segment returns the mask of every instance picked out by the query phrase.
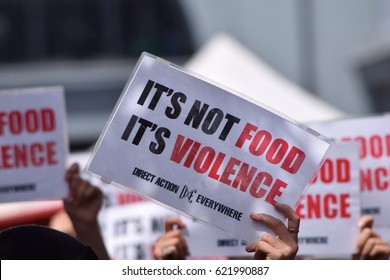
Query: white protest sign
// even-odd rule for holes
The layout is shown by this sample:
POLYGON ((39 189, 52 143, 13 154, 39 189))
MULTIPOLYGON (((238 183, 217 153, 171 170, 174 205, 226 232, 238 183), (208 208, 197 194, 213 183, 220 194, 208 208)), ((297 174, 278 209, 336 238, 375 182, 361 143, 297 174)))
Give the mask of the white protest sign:
POLYGON ((355 247, 360 230, 358 226, 360 215, 359 161, 359 148, 358 144, 353 142, 336 144, 332 145, 327 155, 327 159, 324 163, 316 178, 298 207, 296 211, 301 219, 298 241, 299 248, 298 255, 308 255, 334 257, 334 256, 345 257, 351 257, 355 251, 355 247))
MULTIPOLYGON (((99 213, 99 220, 106 243, 109 251, 112 256, 117 259, 134 259, 141 258, 148 259, 152 258, 150 248, 157 237, 164 233, 164 219, 170 216, 176 216, 178 214, 156 204, 146 201, 140 196, 136 194, 130 189, 124 190, 120 188, 113 187, 91 176, 87 173, 82 172, 81 175, 92 183, 100 188, 104 193, 104 206, 99 213), (136 221, 140 230, 132 230, 132 221, 136 221)), ((192 258, 214 257, 225 256, 244 256, 248 254, 245 250, 246 244, 244 241, 234 238, 225 232, 208 227, 200 223, 194 222, 186 217, 181 218, 187 224, 186 237, 189 244, 192 258)), ((88 152, 79 152, 77 153, 71 153, 69 157, 69 164, 78 163, 82 169, 85 167, 91 154, 88 152)))
POLYGON ((0 202, 54 199, 62 198, 67 195, 67 186, 64 179, 66 158, 68 151, 68 142, 65 132, 65 121, 66 117, 63 87, 49 87, 45 88, 17 89, 0 91, 0 172, 1 176, 0 187, 0 202))
POLYGON ((207 226, 193 221, 184 217, 182 218, 187 226, 186 237, 192 258, 215 257, 221 256, 226 257, 249 257, 253 258, 254 253, 246 253, 245 247, 249 244, 245 240, 241 240, 234 237, 226 232, 216 229, 207 226))
POLYGON ((121 206, 116 206, 105 209, 102 232, 107 250, 111 258, 116 259, 152 259, 152 245, 161 232, 164 232, 164 219, 170 215, 169 210, 156 205, 158 207, 162 209, 157 216, 152 218, 150 212, 151 206, 149 202, 142 202, 121 206))
MULTIPOLYGON (((165 231, 165 219, 178 214, 151 202, 141 202, 107 209, 105 215, 104 239, 110 256, 115 259, 153 259, 152 247, 157 238, 163 235, 165 231)), ((189 247, 190 254, 189 258, 204 258, 234 256, 254 256, 245 251, 246 243, 235 238, 223 231, 208 227, 200 223, 194 222, 186 217, 181 216, 182 221, 187 225, 183 231, 183 235, 189 247)))
POLYGON ((357 141, 360 145, 360 183, 362 214, 372 215, 375 219, 375 225, 380 226, 389 226, 390 222, 389 218, 390 212, 390 173, 389 169, 390 157, 390 115, 384 115, 382 116, 374 116, 354 118, 342 119, 335 121, 309 124, 311 127, 329 137, 335 138, 340 141, 357 141))
POLYGON ((176 66, 147 54, 143 54, 138 63, 95 149, 87 170, 101 177, 103 181, 131 188, 143 195, 194 217, 199 220, 233 233, 238 237, 253 242, 268 229, 258 223, 254 223, 249 216, 252 211, 268 213, 284 220, 282 214, 275 210, 273 204, 277 201, 294 207, 321 162, 330 143, 322 136, 260 106, 250 102, 193 75, 176 66))

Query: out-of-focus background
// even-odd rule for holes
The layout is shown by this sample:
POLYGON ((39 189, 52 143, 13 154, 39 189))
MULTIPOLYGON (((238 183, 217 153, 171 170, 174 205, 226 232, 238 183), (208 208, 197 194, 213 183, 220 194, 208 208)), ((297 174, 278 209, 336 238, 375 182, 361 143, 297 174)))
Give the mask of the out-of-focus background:
POLYGON ((94 143, 102 130, 136 62, 144 50, 181 65, 185 64, 200 48, 217 33, 223 32, 232 36, 259 58, 287 79, 346 114, 359 115, 388 111, 390 107, 390 40, 387 36, 390 28, 390 0, 292 0, 288 1, 250 0, 73 0, 0 0, 0 89, 52 85, 61 85, 65 86, 70 142, 72 152, 83 149, 94 143))

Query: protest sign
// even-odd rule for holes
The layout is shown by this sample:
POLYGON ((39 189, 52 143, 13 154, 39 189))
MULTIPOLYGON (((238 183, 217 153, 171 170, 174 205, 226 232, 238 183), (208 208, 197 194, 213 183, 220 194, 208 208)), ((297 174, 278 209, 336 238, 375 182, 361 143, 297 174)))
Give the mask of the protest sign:
POLYGON ((285 219, 274 207, 275 201, 294 206, 321 163, 330 144, 327 139, 302 125, 286 119, 264 107, 249 101, 185 71, 181 68, 147 54, 143 54, 138 63, 105 129, 99 139, 87 170, 98 176, 103 180, 119 186, 128 187, 147 197, 211 225, 218 227, 248 241, 254 241, 268 229, 262 225, 252 222, 249 216, 252 211, 268 213, 280 219, 285 219))
POLYGON ((299 231, 298 242, 299 248, 298 255, 304 255, 334 257, 351 257, 355 251, 355 247, 360 230, 358 226, 360 215, 359 163, 359 159, 358 155, 359 149, 358 143, 349 142, 332 145, 327 155, 327 158, 318 174, 302 200, 296 211, 301 218, 300 233, 299 231))
POLYGON ((360 186, 361 196, 362 214, 368 214, 374 217, 376 226, 390 226, 390 220, 388 219, 390 212, 390 205, 388 202, 390 199, 390 173, 389 169, 390 149, 390 115, 382 115, 380 116, 373 116, 343 119, 327 122, 310 124, 310 127, 322 133, 339 141, 357 141, 360 146, 359 159, 360 157, 360 186))
MULTIPOLYGON (((88 173, 82 172, 81 176, 88 180, 103 191, 104 195, 104 202, 103 207, 99 213, 99 221, 108 251, 113 258, 120 259, 148 259, 152 258, 150 249, 153 243, 160 235, 164 234, 164 219, 171 216, 177 216, 177 213, 153 203, 146 201, 130 189, 125 190, 113 187, 92 176, 88 173), (134 223, 138 224, 139 231, 133 229, 134 223)), ((208 227, 203 224, 194 222, 192 220, 182 216, 181 218, 187 225, 186 233, 185 237, 190 246, 191 258, 196 258, 228 256, 244 256, 248 254, 245 250, 246 242, 235 238, 225 232, 208 227)), ((82 169, 85 167, 90 156, 90 152, 76 152, 69 155, 69 164, 78 163, 82 169)))
POLYGON ((159 235, 164 232, 164 219, 172 214, 172 212, 155 204, 148 202, 142 202, 121 206, 115 206, 104 210, 104 218, 102 230, 102 234, 110 257, 114 259, 152 259, 152 245, 159 235), (154 204, 161 209, 156 216, 152 216, 154 204))
MULTIPOLYGON (((162 207, 154 203, 145 201, 146 202, 134 203, 117 207, 113 207, 106 209, 103 233, 105 243, 110 256, 115 259, 153 259, 152 250, 152 246, 157 239, 165 233, 165 219, 174 216, 178 216, 177 213, 162 207)), ((245 251, 246 243, 235 238, 223 231, 215 229, 193 221, 181 215, 180 219, 187 225, 183 231, 183 235, 189 247, 190 254, 189 258, 202 258, 236 256, 254 256, 245 251)))
POLYGON ((64 179, 66 158, 68 150, 68 142, 65 133, 65 106, 63 88, 59 87, 20 89, 0 91, 0 164, 1 179, 0 184, 0 202, 24 201, 33 200, 56 199, 65 197, 67 193, 67 187, 64 179))

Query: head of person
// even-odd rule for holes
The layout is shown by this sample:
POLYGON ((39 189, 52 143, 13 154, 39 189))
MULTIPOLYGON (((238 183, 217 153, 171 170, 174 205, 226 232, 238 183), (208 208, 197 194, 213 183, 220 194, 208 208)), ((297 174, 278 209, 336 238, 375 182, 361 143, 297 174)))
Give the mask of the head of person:
POLYGON ((23 225, 4 230, 0 234, 0 259, 19 260, 94 260, 98 259, 96 255, 92 249, 71 236, 62 232, 44 226, 30 225, 23 225))

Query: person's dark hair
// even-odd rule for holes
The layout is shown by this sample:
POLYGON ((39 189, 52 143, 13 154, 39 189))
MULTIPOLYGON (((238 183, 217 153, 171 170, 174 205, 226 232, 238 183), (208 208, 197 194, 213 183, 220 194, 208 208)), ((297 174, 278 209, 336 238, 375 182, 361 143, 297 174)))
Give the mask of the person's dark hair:
POLYGON ((0 233, 0 259, 19 260, 97 260, 98 258, 92 249, 69 235, 59 231, 46 227, 34 225, 25 225, 21 226, 10 228, 0 233))

